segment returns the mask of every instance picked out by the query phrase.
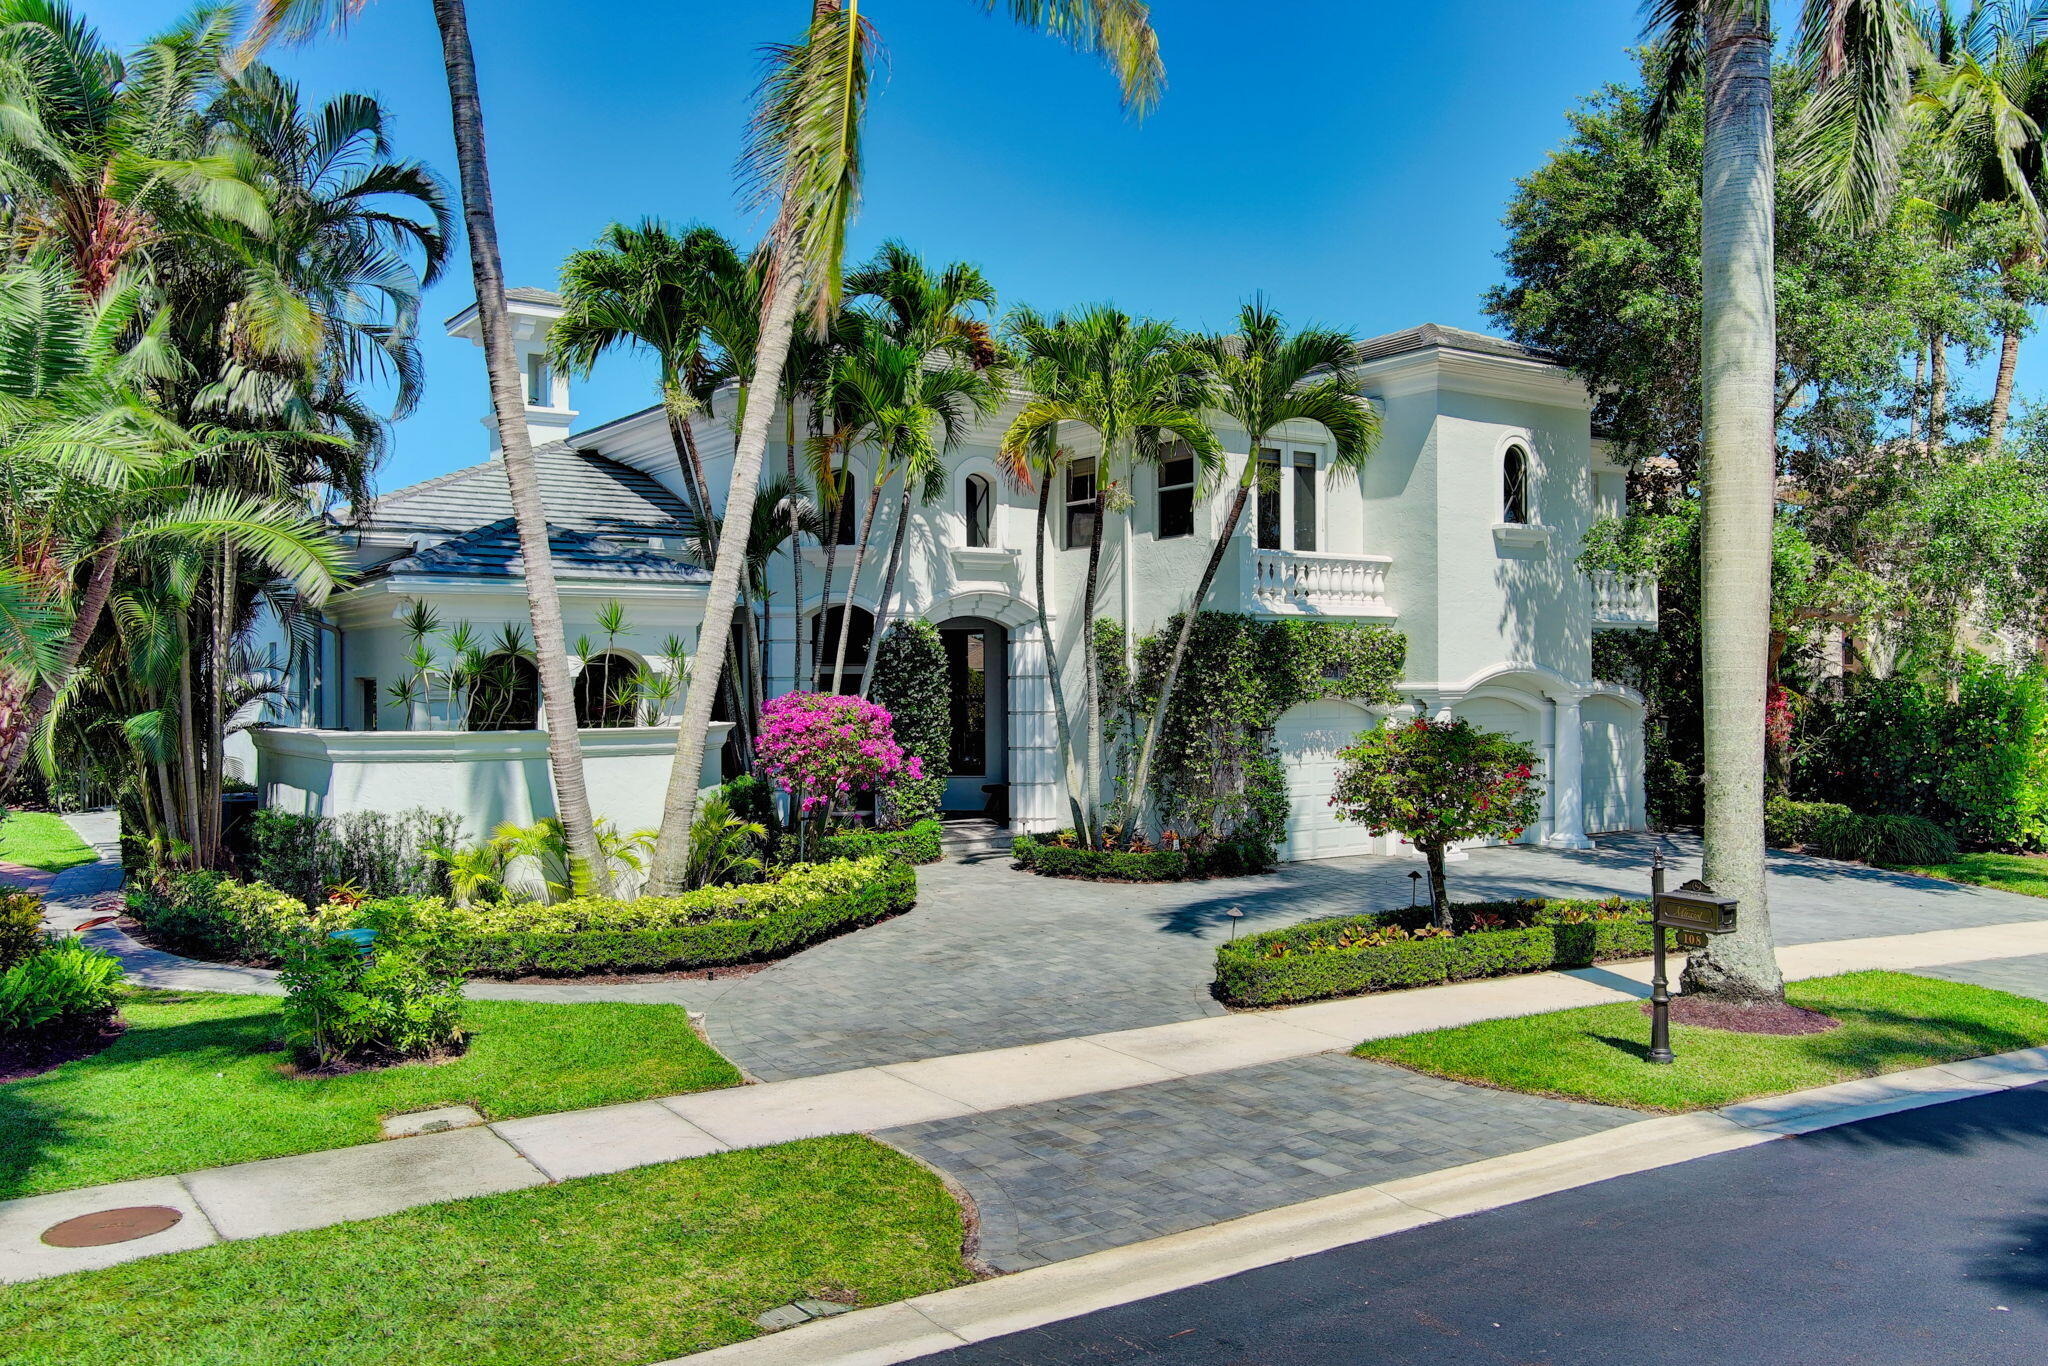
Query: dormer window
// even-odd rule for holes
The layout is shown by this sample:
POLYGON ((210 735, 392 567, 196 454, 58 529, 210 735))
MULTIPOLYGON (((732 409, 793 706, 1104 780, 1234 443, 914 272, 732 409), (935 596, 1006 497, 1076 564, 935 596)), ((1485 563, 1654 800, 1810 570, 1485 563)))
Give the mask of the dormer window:
POLYGON ((538 351, 528 355, 526 380, 527 388, 526 402, 530 407, 552 407, 552 378, 546 355, 538 351))
POLYGON ((1520 445, 1510 445, 1503 458, 1502 523, 1510 525, 1526 525, 1531 522, 1530 511, 1531 506, 1529 464, 1526 451, 1520 445))
POLYGON ((973 548, 987 548, 993 545, 994 494, 990 480, 981 474, 972 474, 966 478, 964 486, 964 511, 966 527, 966 544, 973 548))

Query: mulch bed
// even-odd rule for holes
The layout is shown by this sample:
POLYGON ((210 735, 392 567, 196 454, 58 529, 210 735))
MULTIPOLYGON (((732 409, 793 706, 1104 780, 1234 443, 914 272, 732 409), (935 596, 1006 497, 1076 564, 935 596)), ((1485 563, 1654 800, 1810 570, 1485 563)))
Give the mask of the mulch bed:
POLYGON ((0 1039, 0 1084, 22 1080, 46 1073, 67 1062, 94 1056, 107 1048, 125 1032, 126 1024, 116 1016, 58 1029, 47 1029, 0 1039))
MULTIPOLYGON (((1744 1033, 1779 1035, 1804 1035, 1825 1033, 1841 1026, 1840 1021, 1821 1013, 1782 1002, 1739 1003, 1678 996, 1671 1000, 1671 1018, 1674 1023, 1744 1033)), ((1651 1008, 1646 1002, 1641 1011, 1649 1016, 1651 1008)))

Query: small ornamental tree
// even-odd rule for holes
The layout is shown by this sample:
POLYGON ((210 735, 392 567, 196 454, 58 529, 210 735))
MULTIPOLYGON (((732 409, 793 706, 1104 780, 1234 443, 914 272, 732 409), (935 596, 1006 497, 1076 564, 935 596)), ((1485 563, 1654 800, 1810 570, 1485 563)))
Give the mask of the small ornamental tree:
POLYGON ((1452 924, 1444 871, 1446 849, 1454 842, 1487 838, 1514 839, 1540 814, 1540 790, 1533 774, 1537 756, 1531 747, 1507 735, 1477 728, 1462 718, 1440 721, 1420 719, 1369 731, 1339 755, 1342 762, 1330 801, 1340 819, 1365 825, 1375 834, 1398 832, 1425 856, 1428 864, 1433 923, 1448 931, 1452 924))
POLYGON ((892 715, 881 706, 848 695, 793 691, 763 705, 757 749, 757 769, 792 793, 804 823, 822 824, 834 806, 851 801, 857 792, 892 790, 898 783, 923 778, 922 761, 906 754, 894 735, 892 715))

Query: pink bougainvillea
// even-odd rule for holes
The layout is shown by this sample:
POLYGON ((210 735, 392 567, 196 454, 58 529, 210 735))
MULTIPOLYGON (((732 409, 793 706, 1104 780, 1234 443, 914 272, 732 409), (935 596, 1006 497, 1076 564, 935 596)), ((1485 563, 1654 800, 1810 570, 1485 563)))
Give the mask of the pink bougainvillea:
POLYGON ((762 724, 756 748, 760 770, 792 793, 801 792, 803 813, 811 815, 829 805, 847 803, 857 792, 891 788, 900 782, 924 777, 920 760, 906 754, 894 736, 892 716, 885 708, 851 696, 795 691, 767 702, 762 709, 762 724))

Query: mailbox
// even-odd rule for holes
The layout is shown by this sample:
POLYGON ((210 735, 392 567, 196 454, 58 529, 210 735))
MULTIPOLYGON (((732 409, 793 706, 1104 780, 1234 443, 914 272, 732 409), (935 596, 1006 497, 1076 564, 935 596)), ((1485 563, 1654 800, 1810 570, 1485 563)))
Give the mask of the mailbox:
POLYGON ((1706 934, 1725 934, 1737 929, 1737 899, 1718 896, 1703 884, 1694 882, 1679 890, 1658 893, 1655 898, 1653 918, 1654 924, 1667 928, 1706 934))

